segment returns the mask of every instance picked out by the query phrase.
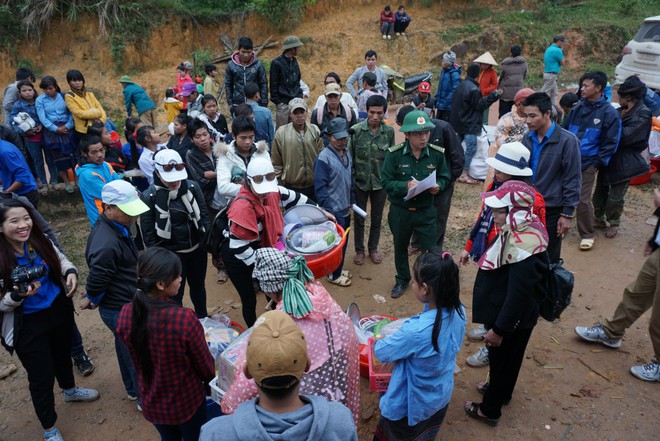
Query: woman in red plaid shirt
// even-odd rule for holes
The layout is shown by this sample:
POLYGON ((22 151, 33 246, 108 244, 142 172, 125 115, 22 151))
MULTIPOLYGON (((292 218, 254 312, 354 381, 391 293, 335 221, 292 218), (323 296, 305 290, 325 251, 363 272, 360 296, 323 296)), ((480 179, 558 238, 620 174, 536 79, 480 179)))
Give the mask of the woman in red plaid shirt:
POLYGON ((181 263, 176 254, 163 248, 153 247, 146 250, 140 257, 138 263, 138 290, 133 301, 122 308, 117 327, 117 335, 128 346, 138 374, 138 382, 144 417, 154 425, 161 435, 162 441, 197 441, 201 427, 206 421, 206 390, 215 373, 214 361, 207 347, 203 329, 193 310, 177 305, 170 299, 178 293, 181 282, 181 263))

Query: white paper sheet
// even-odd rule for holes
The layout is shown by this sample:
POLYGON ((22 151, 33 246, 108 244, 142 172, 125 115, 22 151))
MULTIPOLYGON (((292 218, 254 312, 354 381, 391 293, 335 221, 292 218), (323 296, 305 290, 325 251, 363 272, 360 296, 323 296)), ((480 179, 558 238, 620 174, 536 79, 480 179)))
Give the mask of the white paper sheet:
POLYGON ((437 185, 436 178, 436 171, 434 170, 431 174, 421 181, 419 181, 417 185, 409 189, 404 201, 407 201, 412 198, 416 196, 424 191, 433 187, 437 185))

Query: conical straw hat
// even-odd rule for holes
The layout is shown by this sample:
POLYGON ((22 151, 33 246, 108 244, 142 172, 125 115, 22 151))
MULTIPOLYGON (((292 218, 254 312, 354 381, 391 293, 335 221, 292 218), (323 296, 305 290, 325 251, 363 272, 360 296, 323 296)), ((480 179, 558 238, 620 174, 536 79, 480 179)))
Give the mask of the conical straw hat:
POLYGON ((476 59, 474 61, 475 63, 479 63, 488 64, 493 66, 497 66, 498 64, 495 60, 491 53, 487 51, 476 59))

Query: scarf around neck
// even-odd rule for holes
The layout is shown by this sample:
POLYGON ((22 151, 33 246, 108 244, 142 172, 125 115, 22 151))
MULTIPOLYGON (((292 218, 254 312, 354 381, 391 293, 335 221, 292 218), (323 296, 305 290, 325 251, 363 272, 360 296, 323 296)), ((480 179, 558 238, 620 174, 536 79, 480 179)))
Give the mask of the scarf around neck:
POLYGON ((182 180, 180 187, 176 190, 171 190, 164 186, 158 176, 154 175, 154 183, 156 190, 155 200, 156 218, 155 226, 157 236, 166 240, 171 240, 171 218, 169 206, 172 200, 181 200, 188 214, 190 220, 198 231, 200 228, 200 210, 197 202, 192 192, 188 186, 188 180, 182 180))

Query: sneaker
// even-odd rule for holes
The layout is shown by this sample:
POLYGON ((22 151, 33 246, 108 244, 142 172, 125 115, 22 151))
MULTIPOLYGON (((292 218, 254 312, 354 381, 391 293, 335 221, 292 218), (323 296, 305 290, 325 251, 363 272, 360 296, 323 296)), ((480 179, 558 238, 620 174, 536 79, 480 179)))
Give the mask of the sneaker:
POLYGON ((387 36, 385 35, 382 36, 383 39, 387 39, 387 36))
POLYGON ((141 412, 143 411, 142 404, 138 401, 137 405, 136 406, 138 411, 141 412))
POLYGON ((70 393, 67 391, 63 391, 64 398, 65 402, 87 402, 97 400, 99 397, 99 392, 93 389, 79 387, 75 387, 70 393))
POLYGON ((474 328, 467 333, 467 338, 472 341, 480 341, 484 340, 485 336, 487 333, 487 331, 483 325, 481 325, 475 328, 474 328))
POLYGON ((90 375, 94 371, 95 367, 93 363, 87 354, 84 352, 81 354, 73 357, 74 364, 77 368, 81 375, 86 376, 90 375))
POLYGON ((390 35, 387 36, 388 39, 392 39, 392 36, 390 35))
POLYGON ((630 373, 634 376, 641 380, 651 382, 660 382, 660 363, 655 359, 650 362, 644 365, 630 367, 630 373))
POLYGON ((130 401, 137 401, 138 399, 138 397, 134 395, 128 394, 127 395, 127 399, 130 401))
POLYGON ((470 356, 466 360, 468 365, 475 367, 484 367, 489 365, 489 355, 487 346, 482 346, 477 352, 470 356))
POLYGON ((575 330, 576 334, 584 340, 591 342, 598 342, 610 348, 619 348, 621 345, 621 339, 609 338, 605 332, 602 325, 596 325, 589 327, 576 327, 575 330))
POLYGON ((401 33, 399 32, 396 33, 397 36, 401 36, 401 33))
POLYGON ((58 429, 57 430, 56 428, 51 431, 47 432, 44 433, 44 441, 63 441, 63 438, 61 434, 58 429))

